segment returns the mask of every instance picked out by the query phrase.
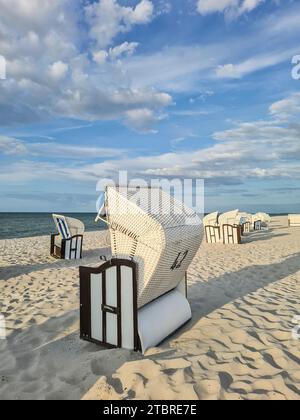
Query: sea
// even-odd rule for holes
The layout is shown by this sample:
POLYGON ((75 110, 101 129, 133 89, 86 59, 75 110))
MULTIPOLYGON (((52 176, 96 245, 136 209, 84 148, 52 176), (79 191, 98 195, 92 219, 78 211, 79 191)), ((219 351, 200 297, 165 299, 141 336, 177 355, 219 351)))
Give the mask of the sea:
MULTIPOLYGON (((0 213, 0 239, 24 238, 28 237, 49 235, 56 232, 56 230, 51 213, 0 213)), ((92 231, 101 230, 105 229, 105 224, 101 222, 95 223, 96 213, 64 213, 65 216, 73 217, 82 221, 85 225, 85 231, 92 231)))
MULTIPOLYGON (((40 236, 49 235, 56 232, 56 230, 51 213, 0 213, 0 239, 26 238, 27 237, 40 236)), ((85 231, 91 231, 104 230, 107 226, 102 222, 95 223, 96 213, 64 213, 65 216, 73 217, 82 221, 85 225, 85 231)), ((275 216, 284 215, 286 214, 272 214, 275 216)))

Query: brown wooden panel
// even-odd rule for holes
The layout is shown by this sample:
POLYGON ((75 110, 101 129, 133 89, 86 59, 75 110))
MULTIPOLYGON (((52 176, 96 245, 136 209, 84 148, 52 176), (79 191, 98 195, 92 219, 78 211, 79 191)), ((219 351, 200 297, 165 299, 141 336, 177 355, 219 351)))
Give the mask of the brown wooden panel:
POLYGON ((84 268, 85 267, 80 267, 80 324, 80 337, 86 340, 91 339, 91 282, 90 275, 88 269, 84 268))

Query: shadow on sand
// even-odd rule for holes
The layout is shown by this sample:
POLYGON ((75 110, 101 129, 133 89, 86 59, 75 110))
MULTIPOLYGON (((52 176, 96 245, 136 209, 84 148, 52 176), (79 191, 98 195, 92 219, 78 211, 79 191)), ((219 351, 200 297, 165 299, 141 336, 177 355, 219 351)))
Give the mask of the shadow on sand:
MULTIPOLYGON (((15 330, 6 341, 0 343, 0 353, 5 352, 15 359, 15 367, 8 371, 6 365, 0 363, 0 376, 4 377, 9 376, 11 383, 18 382, 20 369, 26 374, 41 380, 40 386, 48 384, 44 392, 43 398, 52 399, 66 398, 71 399, 80 399, 104 374, 107 378, 107 383, 121 394, 123 385, 111 376, 126 362, 144 359, 141 354, 121 349, 108 350, 104 347, 80 341, 78 327, 79 310, 74 310, 60 317, 52 318, 39 326, 34 325, 24 330, 15 330), (71 332, 65 337, 58 337, 71 329, 71 332), (60 358, 54 356, 60 354, 60 358), (80 366, 84 366, 82 372, 80 366)), ((172 337, 172 341, 188 330, 202 318, 229 303, 242 298, 258 290, 283 279, 288 275, 296 274, 300 269, 300 252, 289 256, 281 263, 262 265, 253 265, 234 272, 229 272, 205 282, 198 278, 193 279, 198 282, 190 286, 188 292, 193 314, 193 320, 172 337)), ((171 358, 178 351, 169 347, 169 338, 162 343, 160 353, 145 358, 154 360, 158 358, 171 358)), ((57 262, 52 264, 36 265, 29 266, 28 272, 45 268, 59 268, 61 263, 64 268, 67 262, 57 262)), ((17 395, 10 391, 7 399, 13 399, 27 396, 22 393, 17 395)), ((87 260, 74 263, 70 261, 70 267, 77 267, 87 260)), ((96 251, 99 258, 99 250, 89 252, 92 257, 96 251)), ((28 398, 32 398, 34 391, 28 394, 28 398)), ((20 266, 20 270, 24 271, 25 266, 20 266)))
POLYGON ((110 248, 98 248, 82 252, 84 257, 80 260, 58 260, 54 258, 47 262, 36 264, 21 265, 21 264, 12 265, 0 268, 0 280, 7 280, 11 278, 29 274, 39 271, 50 269, 74 268, 78 268, 83 265, 92 265, 99 266, 101 263, 100 259, 100 255, 110 255, 110 248))
POLYGON ((188 329, 202 318, 229 303, 242 298, 260 289, 284 279, 286 277, 295 274, 300 271, 300 253, 289 256, 283 261, 279 263, 263 265, 255 265, 249 266, 235 272, 226 273, 218 277, 205 282, 200 280, 188 288, 188 298, 191 305, 193 316, 193 320, 185 327, 188 329))
POLYGON ((287 233, 273 234, 272 231, 259 231, 261 232, 256 232, 256 233, 244 236, 242 240, 243 243, 249 243, 268 240, 281 237, 289 236, 289 234, 287 233))

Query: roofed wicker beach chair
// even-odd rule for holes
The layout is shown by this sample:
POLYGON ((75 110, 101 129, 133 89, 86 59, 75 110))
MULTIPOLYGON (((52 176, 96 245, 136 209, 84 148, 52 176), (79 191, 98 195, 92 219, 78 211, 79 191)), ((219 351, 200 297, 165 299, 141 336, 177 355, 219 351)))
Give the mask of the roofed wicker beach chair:
POLYGON ((260 230, 267 230, 271 221, 271 217, 266 213, 260 212, 252 216, 252 220, 253 228, 255 231, 260 230))
POLYGON ((241 225, 237 222, 239 210, 230 211, 220 215, 218 220, 220 228, 221 236, 224 244, 241 244, 241 225))
POLYGON ((239 212, 237 218, 237 224, 240 225, 241 225, 241 232, 243 236, 250 233, 251 231, 251 229, 252 215, 249 214, 245 212, 239 212))
POLYGON ((300 227, 300 214, 289 214, 288 217, 288 223, 289 227, 300 227))
POLYGON ((52 216, 57 229, 58 233, 51 235, 51 239, 50 252, 53 257, 60 259, 64 259, 69 260, 82 258, 82 254, 83 236, 85 228, 84 224, 80 220, 69 217, 66 217, 62 215, 54 214, 52 216))
POLYGON ((218 218, 219 212, 216 212, 209 214, 203 218, 203 223, 205 231, 205 235, 207 243, 220 243, 222 240, 221 235, 220 228, 218 224, 218 218))
POLYGON ((80 330, 82 339, 100 344, 143 351, 155 346, 192 318, 191 311, 187 296, 186 272, 200 245, 203 235, 203 226, 200 218, 195 212, 160 189, 154 188, 107 187, 105 193, 105 212, 100 208, 99 218, 107 223, 110 230, 112 259, 95 268, 80 267, 80 296, 81 314, 80 330))

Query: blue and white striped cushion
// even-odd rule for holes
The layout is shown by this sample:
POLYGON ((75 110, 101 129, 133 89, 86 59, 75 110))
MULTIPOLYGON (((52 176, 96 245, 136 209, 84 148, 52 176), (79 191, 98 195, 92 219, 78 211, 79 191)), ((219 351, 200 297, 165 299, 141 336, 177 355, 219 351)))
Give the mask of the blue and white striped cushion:
POLYGON ((69 229, 65 220, 65 219, 57 217, 56 216, 57 225, 60 233, 63 239, 69 239, 71 236, 69 229))

